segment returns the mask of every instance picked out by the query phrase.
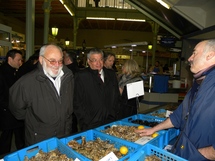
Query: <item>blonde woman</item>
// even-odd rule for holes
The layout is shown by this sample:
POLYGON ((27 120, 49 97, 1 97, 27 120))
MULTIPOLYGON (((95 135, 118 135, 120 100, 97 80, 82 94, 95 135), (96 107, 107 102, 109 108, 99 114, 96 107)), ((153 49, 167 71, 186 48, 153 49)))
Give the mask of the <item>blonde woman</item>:
POLYGON ((127 94, 127 90, 126 86, 127 84, 143 80, 140 74, 140 70, 138 65, 136 61, 131 59, 129 60, 127 60, 122 67, 122 74, 119 79, 119 88, 121 96, 120 106, 122 111, 121 116, 123 118, 133 115, 137 114, 137 106, 138 106, 137 102, 138 102, 137 98, 130 99, 128 100, 127 94))

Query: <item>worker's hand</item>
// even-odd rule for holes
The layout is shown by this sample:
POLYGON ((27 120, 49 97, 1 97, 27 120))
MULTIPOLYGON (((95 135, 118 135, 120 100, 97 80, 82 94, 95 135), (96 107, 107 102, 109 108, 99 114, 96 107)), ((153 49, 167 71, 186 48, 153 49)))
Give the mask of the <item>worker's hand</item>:
POLYGON ((153 134, 155 132, 153 128, 147 128, 139 130, 138 129, 134 131, 137 133, 141 136, 149 136, 153 134))

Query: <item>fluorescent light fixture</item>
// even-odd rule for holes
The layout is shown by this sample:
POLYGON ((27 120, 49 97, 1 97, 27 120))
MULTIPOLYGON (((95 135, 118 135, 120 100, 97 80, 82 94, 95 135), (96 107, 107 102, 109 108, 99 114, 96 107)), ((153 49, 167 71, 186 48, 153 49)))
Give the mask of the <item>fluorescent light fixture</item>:
POLYGON ((115 20, 115 18, 111 18, 101 17, 86 17, 86 19, 90 19, 99 20, 115 20))
POLYGON ((141 49, 132 49, 134 48, 130 49, 132 48, 127 48, 123 47, 123 50, 131 51, 135 51, 139 52, 146 53, 146 51, 141 49))
POLYGON ((66 9, 70 14, 72 17, 74 15, 64 2, 63 0, 59 0, 66 9))
POLYGON ((133 47, 134 47, 138 46, 135 44, 130 45, 133 47))
POLYGON ((63 4, 64 6, 64 1, 63 0, 58 0, 63 4))
POLYGON ((72 17, 73 15, 73 14, 67 6, 65 3, 64 6, 70 14, 72 17))
POLYGON ((141 22, 145 22, 145 20, 143 19, 130 19, 122 18, 118 18, 115 20, 124 21, 134 21, 141 22))
POLYGON ((144 42, 134 42, 130 43, 116 44, 106 45, 103 47, 107 48, 111 48, 113 46, 120 47, 133 46, 131 45, 141 46, 148 45, 148 43, 143 41, 144 42))
POLYGON ((156 0, 156 1, 166 8, 169 9, 170 9, 170 6, 168 4, 161 0, 156 0))
POLYGON ((112 48, 116 48, 116 46, 112 46, 112 48))

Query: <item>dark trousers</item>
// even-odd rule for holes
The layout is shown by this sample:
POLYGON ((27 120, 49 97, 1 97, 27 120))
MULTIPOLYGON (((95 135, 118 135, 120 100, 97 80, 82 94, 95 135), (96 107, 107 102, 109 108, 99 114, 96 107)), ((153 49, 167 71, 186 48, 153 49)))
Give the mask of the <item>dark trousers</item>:
POLYGON ((73 113, 72 114, 72 132, 73 134, 78 132, 78 124, 76 115, 73 113))
POLYGON ((15 139, 15 143, 17 150, 21 149, 25 147, 24 140, 25 142, 24 133, 24 127, 20 127, 22 128, 18 128, 7 130, 3 130, 0 137, 0 155, 10 153, 11 149, 12 139, 14 133, 15 139))

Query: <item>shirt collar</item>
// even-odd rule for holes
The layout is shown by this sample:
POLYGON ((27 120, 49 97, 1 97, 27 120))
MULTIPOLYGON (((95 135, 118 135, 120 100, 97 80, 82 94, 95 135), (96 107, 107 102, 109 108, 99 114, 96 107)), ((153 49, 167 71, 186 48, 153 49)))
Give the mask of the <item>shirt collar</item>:
MULTIPOLYGON (((56 76, 55 80, 60 78, 60 76, 61 78, 64 74, 63 70, 61 70, 57 77, 56 76)), ((45 70, 43 70, 45 75, 50 79, 54 80, 45 70)))

